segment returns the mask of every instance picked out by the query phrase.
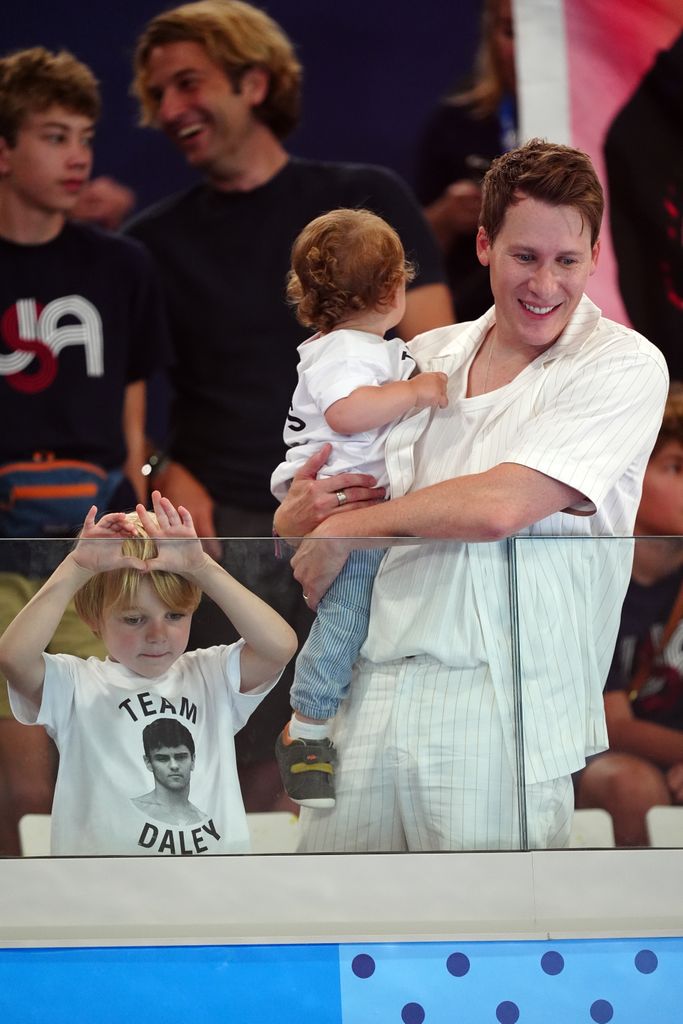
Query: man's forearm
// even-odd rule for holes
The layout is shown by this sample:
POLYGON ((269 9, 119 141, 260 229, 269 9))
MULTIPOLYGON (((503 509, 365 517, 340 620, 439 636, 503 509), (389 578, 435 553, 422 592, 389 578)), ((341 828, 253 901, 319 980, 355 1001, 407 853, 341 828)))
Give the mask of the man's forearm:
POLYGON ((572 488, 526 467, 510 464, 503 464, 483 473, 455 478, 414 491, 402 497, 364 509, 355 510, 326 520, 318 530, 328 536, 351 537, 378 537, 409 536, 470 541, 489 541, 502 539, 539 520, 570 505, 580 497, 572 488))

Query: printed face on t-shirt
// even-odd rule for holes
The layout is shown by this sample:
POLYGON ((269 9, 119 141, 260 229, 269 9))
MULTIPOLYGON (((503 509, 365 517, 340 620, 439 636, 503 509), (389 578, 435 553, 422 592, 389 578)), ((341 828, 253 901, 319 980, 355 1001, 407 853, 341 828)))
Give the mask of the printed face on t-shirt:
POLYGON ((163 746, 151 752, 149 756, 145 756, 145 763, 153 775, 156 782, 168 790, 177 791, 182 790, 189 785, 191 772, 194 768, 195 758, 185 744, 176 746, 163 746))
POLYGON ((143 579, 139 587, 134 606, 125 608, 118 607, 106 609, 99 626, 99 632, 110 658, 123 665, 132 672, 146 678, 155 678, 165 673, 187 648, 192 617, 191 613, 171 609, 161 599, 148 579, 143 579))

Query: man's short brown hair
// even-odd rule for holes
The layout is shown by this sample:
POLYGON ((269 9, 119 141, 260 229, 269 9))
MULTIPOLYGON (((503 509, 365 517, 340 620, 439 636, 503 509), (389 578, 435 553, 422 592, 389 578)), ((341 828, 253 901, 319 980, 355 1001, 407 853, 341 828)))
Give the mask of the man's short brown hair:
POLYGON ((0 135, 11 147, 16 144, 17 134, 29 114, 44 112, 54 105, 96 121, 100 112, 100 100, 97 80, 88 67, 66 50, 53 53, 41 47, 35 47, 10 54, 0 59, 0 135))
POLYGON ((296 126, 299 120, 302 71, 290 40, 276 22, 264 12, 240 0, 200 0, 163 12, 151 20, 138 40, 134 57, 133 91, 140 101, 142 124, 154 124, 159 104, 150 93, 147 82, 149 55, 155 47, 180 42, 196 42, 204 48, 208 56, 227 76, 237 92, 243 73, 254 66, 266 69, 270 78, 267 96, 253 112, 279 139, 286 137, 296 126))
POLYGON ((398 287, 414 278, 413 266, 406 261, 403 246, 397 233, 386 221, 370 211, 341 208, 314 219, 301 231, 292 248, 292 268, 288 276, 287 299, 295 308, 299 322, 318 331, 327 332, 349 317, 363 310, 378 309, 391 301, 398 287))
POLYGON ((604 207, 603 191, 590 158, 582 151, 563 145, 550 143, 539 139, 533 139, 525 144, 506 153, 494 160, 484 179, 482 189, 482 204, 479 223, 485 231, 491 245, 501 229, 508 208, 516 204, 525 196, 556 206, 571 206, 579 212, 583 223, 589 225, 592 248, 598 240, 604 207))

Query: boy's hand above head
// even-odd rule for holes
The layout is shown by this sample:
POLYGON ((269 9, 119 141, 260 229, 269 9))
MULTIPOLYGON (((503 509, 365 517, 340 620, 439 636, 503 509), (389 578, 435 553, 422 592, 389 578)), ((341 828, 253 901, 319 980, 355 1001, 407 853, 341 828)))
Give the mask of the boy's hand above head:
POLYGON ((155 477, 158 488, 172 503, 178 509, 182 506, 189 510, 198 536, 203 538, 203 547, 214 559, 220 559, 223 547, 216 538, 216 532, 214 512, 215 504, 208 491, 195 476, 180 463, 170 460, 155 477))
POLYGON ((96 523, 97 507, 92 506, 86 517, 76 546, 71 555, 73 561, 81 568, 94 573, 124 568, 134 568, 145 572, 147 568, 145 562, 133 556, 127 556, 122 553, 122 541, 137 534, 135 528, 123 512, 105 514, 96 523))
POLYGON ((161 570, 183 574, 198 572, 213 561, 204 550, 196 532, 190 512, 181 504, 177 509, 169 499, 162 496, 156 489, 152 494, 152 501, 156 522, 142 504, 137 505, 137 513, 148 535, 158 541, 158 556, 145 564, 147 569, 161 570))

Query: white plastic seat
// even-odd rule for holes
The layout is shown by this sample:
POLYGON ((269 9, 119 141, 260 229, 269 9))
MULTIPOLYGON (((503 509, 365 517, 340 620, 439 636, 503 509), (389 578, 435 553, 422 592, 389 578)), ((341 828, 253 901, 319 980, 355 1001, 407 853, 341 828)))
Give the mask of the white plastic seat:
POLYGON ((298 817, 288 811, 271 811, 269 812, 252 812, 247 814, 247 820, 252 846, 253 854, 270 853, 292 853, 296 851, 299 839, 298 817))
POLYGON ((671 847, 678 848, 683 847, 683 806, 653 806, 646 814, 646 828, 650 845, 654 847, 671 847))
POLYGON ((574 813, 569 844, 571 848, 610 848, 615 846, 613 822, 610 814, 602 808, 576 810, 574 813))
POLYGON ((50 836, 51 814, 26 814, 19 820, 18 827, 20 846, 22 856, 48 856, 50 852, 50 836))

